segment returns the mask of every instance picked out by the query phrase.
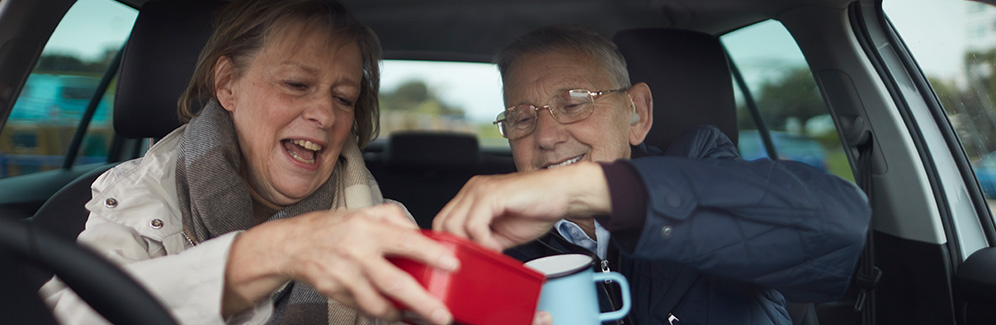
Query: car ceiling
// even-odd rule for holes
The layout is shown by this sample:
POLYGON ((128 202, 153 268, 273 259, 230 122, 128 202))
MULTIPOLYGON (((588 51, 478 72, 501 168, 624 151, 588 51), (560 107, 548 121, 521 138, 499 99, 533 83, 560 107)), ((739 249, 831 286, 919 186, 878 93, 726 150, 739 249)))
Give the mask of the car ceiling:
MULTIPOLYGON (((423 59, 472 61, 487 62, 498 49, 520 35, 540 26, 563 23, 574 23, 592 27, 606 35, 612 35, 618 30, 646 27, 673 27, 703 31, 708 33, 719 34, 762 20, 775 17, 781 12, 807 6, 844 7, 853 0, 541 0, 344 0, 351 11, 378 34, 383 44, 385 59, 423 59)), ((137 9, 147 0, 118 0, 137 9)))

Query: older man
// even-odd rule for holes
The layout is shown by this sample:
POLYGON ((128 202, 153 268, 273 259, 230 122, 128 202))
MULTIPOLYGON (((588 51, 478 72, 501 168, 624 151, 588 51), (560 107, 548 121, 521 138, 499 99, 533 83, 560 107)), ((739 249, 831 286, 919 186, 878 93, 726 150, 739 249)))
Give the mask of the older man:
MULTIPOLYGON (((500 52, 496 59, 503 79, 506 108, 496 122, 511 147, 518 174, 474 177, 434 220, 434 229, 453 232, 523 260, 556 254, 581 252, 599 256, 599 269, 620 271, 629 279, 634 304, 627 321, 638 324, 660 324, 676 318, 683 324, 790 324, 784 297, 797 301, 836 300, 845 290, 862 247, 870 213, 865 197, 853 184, 802 163, 741 160, 733 143, 714 126, 695 126, 662 151, 642 144, 653 123, 652 92, 645 83, 630 85, 624 59, 613 43, 593 31, 573 26, 553 26, 524 35, 500 52)), ((603 297, 604 304, 616 297, 603 297)))

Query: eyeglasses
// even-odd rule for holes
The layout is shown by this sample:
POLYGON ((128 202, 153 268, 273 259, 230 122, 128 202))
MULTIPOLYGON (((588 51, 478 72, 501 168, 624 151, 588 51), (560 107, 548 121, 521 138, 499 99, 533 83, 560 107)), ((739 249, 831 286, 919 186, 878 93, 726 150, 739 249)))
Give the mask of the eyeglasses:
POLYGON ((621 88, 594 92, 584 89, 572 89, 564 91, 555 96, 550 104, 540 107, 530 104, 521 104, 507 108, 504 112, 499 114, 493 124, 497 125, 500 133, 503 137, 512 140, 523 137, 531 133, 536 127, 539 109, 547 109, 555 120, 561 124, 569 124, 583 120, 590 116, 594 109, 595 100, 604 95, 609 93, 627 91, 628 87, 621 88))

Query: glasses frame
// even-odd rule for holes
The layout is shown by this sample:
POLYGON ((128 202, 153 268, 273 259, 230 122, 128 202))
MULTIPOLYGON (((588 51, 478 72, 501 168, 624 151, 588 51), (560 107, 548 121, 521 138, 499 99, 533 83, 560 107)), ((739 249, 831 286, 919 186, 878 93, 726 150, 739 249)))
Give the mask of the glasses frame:
POLYGON ((532 112, 536 112, 537 116, 540 109, 546 109, 558 124, 565 125, 575 123, 587 119, 594 110, 594 105, 596 100, 604 95, 617 92, 624 92, 629 90, 631 86, 622 87, 622 88, 603 90, 594 92, 587 89, 581 88, 571 89, 565 90, 559 94, 574 92, 587 92, 587 96, 593 105, 592 109, 584 117, 568 122, 562 122, 558 117, 554 109, 551 109, 550 104, 544 105, 539 107, 533 104, 522 104, 508 107, 495 118, 497 119, 491 123, 498 128, 500 134, 507 139, 512 140, 524 137, 532 133, 535 128, 535 119, 532 123, 533 125, 530 130, 521 136, 514 138, 510 138, 503 130, 502 124, 508 119, 501 116, 507 116, 509 112, 520 106, 527 105, 532 112))

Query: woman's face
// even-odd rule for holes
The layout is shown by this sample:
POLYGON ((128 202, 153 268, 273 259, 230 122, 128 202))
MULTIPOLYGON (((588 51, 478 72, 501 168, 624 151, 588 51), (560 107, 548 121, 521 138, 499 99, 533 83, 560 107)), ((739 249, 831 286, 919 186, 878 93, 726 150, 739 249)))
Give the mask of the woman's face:
POLYGON ((220 103, 232 115, 242 153, 247 163, 248 181, 254 191, 271 203, 284 206, 293 204, 310 195, 328 180, 353 125, 355 104, 360 95, 362 74, 362 60, 357 44, 330 42, 325 32, 303 26, 289 26, 271 36, 262 49, 248 59, 240 74, 230 59, 222 56, 215 65, 216 94, 220 103))

